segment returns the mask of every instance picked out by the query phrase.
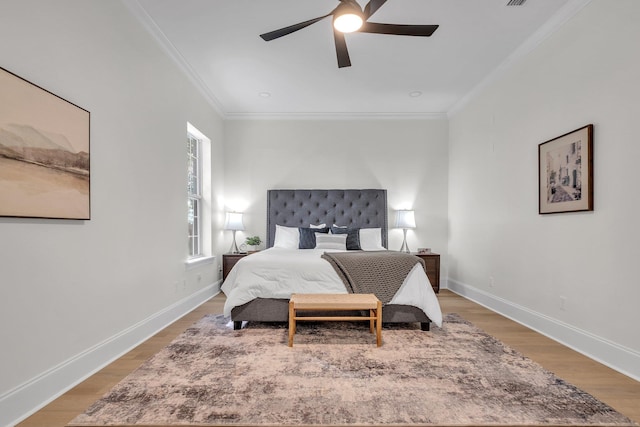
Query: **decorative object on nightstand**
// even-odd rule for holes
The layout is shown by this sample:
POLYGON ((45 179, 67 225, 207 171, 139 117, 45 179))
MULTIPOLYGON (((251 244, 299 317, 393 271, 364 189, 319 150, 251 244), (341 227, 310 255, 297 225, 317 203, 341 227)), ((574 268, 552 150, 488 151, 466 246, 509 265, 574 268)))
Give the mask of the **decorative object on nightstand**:
POLYGON ((436 253, 428 251, 430 252, 423 252, 414 253, 412 254, 424 260, 425 266, 425 271, 434 291, 438 294, 440 286, 439 287, 440 279, 440 255, 436 253))
POLYGON ((258 247, 262 242, 260 237, 258 236, 251 236, 246 238, 245 243, 248 246, 252 248, 253 249, 246 251, 250 253, 258 251, 258 247))
POLYGON ((412 229, 416 227, 415 219, 415 215, 413 210, 398 210, 397 212, 395 226, 397 228, 402 228, 404 237, 402 246, 400 250, 402 252, 410 253, 407 243, 406 235, 408 229, 412 229))
POLYGON ((236 241, 236 231, 241 231, 245 230, 242 219, 243 214, 236 212, 227 212, 224 230, 232 230, 233 234, 233 241, 229 252, 233 254, 238 254, 239 252, 238 247, 236 241))

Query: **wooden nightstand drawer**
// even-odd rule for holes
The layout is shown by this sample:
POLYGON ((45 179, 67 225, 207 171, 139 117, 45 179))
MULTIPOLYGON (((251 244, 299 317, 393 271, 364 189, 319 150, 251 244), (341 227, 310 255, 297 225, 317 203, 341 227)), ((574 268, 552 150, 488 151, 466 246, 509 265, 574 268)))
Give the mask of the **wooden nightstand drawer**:
POLYGON ((235 264, 242 258, 248 255, 247 253, 243 253, 239 254, 223 254, 223 282, 235 264))
POLYGON ((431 271, 434 272, 438 270, 439 268, 439 257, 430 256, 424 257, 426 256, 420 256, 425 262, 425 267, 427 271, 431 271))
POLYGON ((431 253, 423 254, 413 253, 413 255, 417 256, 424 260, 425 264, 425 271, 433 288, 435 293, 439 292, 440 274, 440 255, 435 253, 431 253))

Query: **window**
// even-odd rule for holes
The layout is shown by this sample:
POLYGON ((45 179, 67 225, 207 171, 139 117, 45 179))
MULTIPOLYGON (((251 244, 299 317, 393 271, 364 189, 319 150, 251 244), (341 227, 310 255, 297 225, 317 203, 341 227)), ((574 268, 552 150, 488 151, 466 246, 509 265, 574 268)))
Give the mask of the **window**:
POLYGON ((202 240, 201 236, 202 230, 202 206, 203 202, 202 193, 202 141, 191 133, 187 132, 187 139, 188 181, 187 179, 188 201, 188 251, 189 257, 197 257, 202 255, 202 240))
POLYGON ((213 262, 212 247, 212 172, 211 166, 212 158, 212 145, 211 140, 187 121, 187 237, 188 254, 186 261, 187 268, 192 268, 202 264, 213 262))

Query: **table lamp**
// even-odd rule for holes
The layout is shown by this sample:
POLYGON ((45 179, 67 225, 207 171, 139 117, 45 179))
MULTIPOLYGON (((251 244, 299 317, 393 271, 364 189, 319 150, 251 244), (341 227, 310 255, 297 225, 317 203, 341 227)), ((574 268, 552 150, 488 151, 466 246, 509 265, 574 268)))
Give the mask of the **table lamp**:
POLYGON ((243 214, 236 212, 226 212, 226 219, 224 227, 225 230, 232 230, 233 234, 233 241, 229 252, 233 254, 239 253, 238 247, 236 243, 236 231, 240 230, 241 231, 245 230, 242 219, 243 214))

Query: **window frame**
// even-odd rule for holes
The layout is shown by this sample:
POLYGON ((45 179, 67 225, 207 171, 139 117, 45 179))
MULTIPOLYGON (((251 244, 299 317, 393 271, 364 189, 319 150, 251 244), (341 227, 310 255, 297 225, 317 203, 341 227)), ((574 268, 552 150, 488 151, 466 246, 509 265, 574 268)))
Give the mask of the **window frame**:
POLYGON ((188 130, 187 133, 187 207, 188 211, 187 216, 187 230, 188 259, 198 258, 204 256, 203 252, 202 237, 202 212, 203 199, 202 188, 202 150, 203 140, 188 130), (193 192, 191 183, 195 176, 195 187, 193 192), (192 163, 196 169, 192 172, 192 163), (195 150, 193 149, 194 141, 196 146, 195 150), (193 218, 190 216, 193 211, 193 218), (192 209, 192 204, 196 207, 192 209))

